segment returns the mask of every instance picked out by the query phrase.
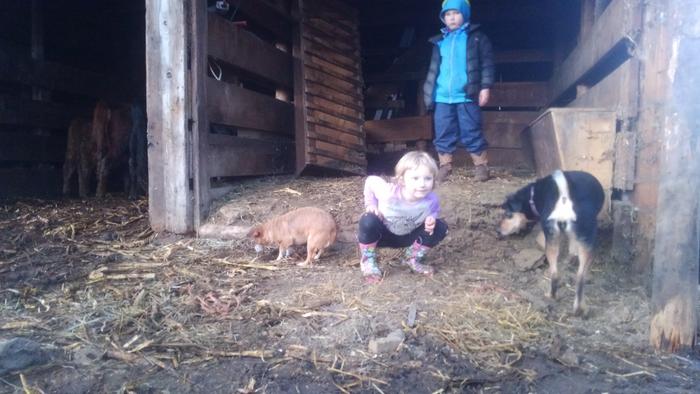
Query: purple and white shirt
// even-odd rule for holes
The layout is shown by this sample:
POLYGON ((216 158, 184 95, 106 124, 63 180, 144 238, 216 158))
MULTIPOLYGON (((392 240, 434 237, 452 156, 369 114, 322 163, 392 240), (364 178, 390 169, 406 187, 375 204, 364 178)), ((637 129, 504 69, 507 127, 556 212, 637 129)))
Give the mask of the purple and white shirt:
POLYGON ((437 218, 440 211, 439 200, 436 194, 432 192, 422 199, 414 202, 409 202, 404 199, 401 193, 401 186, 396 184, 387 182, 379 176, 370 176, 365 180, 364 195, 365 207, 377 207, 383 217, 382 221, 390 232, 397 235, 404 235, 409 233, 419 227, 424 225, 425 219, 429 216, 437 218))

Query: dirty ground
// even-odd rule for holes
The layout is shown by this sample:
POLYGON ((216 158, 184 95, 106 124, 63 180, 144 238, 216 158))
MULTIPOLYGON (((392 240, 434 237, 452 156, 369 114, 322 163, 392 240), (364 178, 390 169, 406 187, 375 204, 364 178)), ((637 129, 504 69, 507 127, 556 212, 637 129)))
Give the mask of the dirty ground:
MULTIPOLYGON (((583 317, 572 316, 574 263, 560 262, 564 285, 554 303, 544 297, 546 267, 533 233, 501 240, 496 237, 497 208, 504 197, 532 179, 500 170, 488 183, 476 184, 468 171, 459 169, 438 191, 451 233, 427 258, 438 272, 431 278, 414 275, 399 264, 400 250, 381 250, 380 259, 385 276, 380 285, 368 286, 361 281, 353 232, 362 209, 362 178, 308 178, 274 177, 246 181, 215 205, 210 222, 244 228, 296 207, 315 205, 329 210, 340 226, 339 241, 313 268, 298 267, 294 261, 272 262, 278 252, 269 248, 258 256, 246 240, 212 240, 153 233, 148 226, 146 199, 134 202, 123 199, 52 202, 29 200, 0 203, 0 342, 42 349, 41 355, 23 365, 9 366, 5 357, 20 364, 24 359, 0 344, 0 392, 67 393, 102 392, 134 393, 187 392, 216 393, 318 393, 343 392, 413 393, 490 392, 584 393, 695 392, 700 376, 700 354, 654 355, 647 346, 649 299, 647 279, 610 260, 610 224, 604 224, 598 256, 585 289, 586 312, 583 317)), ((299 261, 306 251, 299 247, 299 261)))

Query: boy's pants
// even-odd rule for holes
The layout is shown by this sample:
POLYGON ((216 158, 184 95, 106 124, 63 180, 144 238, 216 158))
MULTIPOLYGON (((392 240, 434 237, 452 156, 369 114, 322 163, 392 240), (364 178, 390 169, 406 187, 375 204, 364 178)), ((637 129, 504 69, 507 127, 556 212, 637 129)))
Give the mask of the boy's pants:
POLYGON ((358 242, 365 244, 369 244, 377 242, 379 247, 406 247, 411 245, 416 241, 420 244, 429 247, 434 247, 445 238, 448 228, 447 224, 441 219, 436 219, 436 223, 432 235, 427 233, 423 224, 408 234, 404 235, 397 235, 390 232, 379 217, 372 213, 365 213, 360 218, 359 225, 358 242))
MULTIPOLYGON (((451 104, 435 103, 434 122, 435 137, 434 142, 435 147, 438 153, 447 154, 452 154, 455 150, 458 142, 461 143, 473 158, 477 157, 488 148, 488 144, 482 133, 482 116, 480 107, 474 102, 451 104)), ((476 165, 483 164, 475 162, 476 165)))

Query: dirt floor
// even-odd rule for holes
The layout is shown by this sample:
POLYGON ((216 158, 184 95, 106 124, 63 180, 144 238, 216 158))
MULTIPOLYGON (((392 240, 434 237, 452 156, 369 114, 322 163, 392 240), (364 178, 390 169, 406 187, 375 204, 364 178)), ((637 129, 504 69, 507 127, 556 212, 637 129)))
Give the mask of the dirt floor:
POLYGON ((347 392, 411 393, 492 392, 583 393, 696 392, 700 376, 700 354, 656 355, 648 348, 649 298, 646 278, 631 275, 627 267, 614 264, 609 258, 610 228, 604 224, 598 256, 585 289, 586 312, 583 317, 572 316, 574 264, 560 263, 565 283, 556 302, 544 298, 546 263, 541 259, 531 264, 521 261, 523 249, 538 257, 534 234, 498 240, 495 230, 502 198, 533 179, 502 171, 486 184, 476 184, 468 171, 462 169, 437 190, 450 231, 447 239, 427 256, 438 272, 431 278, 414 275, 399 264, 399 250, 381 250, 381 265, 386 275, 380 285, 365 285, 361 279, 354 234, 362 206, 362 178, 303 178, 279 177, 245 181, 217 205, 211 222, 243 229, 295 207, 314 205, 330 210, 340 227, 339 241, 313 268, 303 268, 290 261, 275 264, 276 250, 269 249, 258 255, 247 240, 212 240, 153 233, 148 227, 147 200, 133 202, 117 198, 100 201, 19 201, 0 204, 0 341, 23 337, 40 346, 45 357, 33 366, 0 374, 0 392, 90 393, 97 392, 135 393, 188 392, 217 393, 314 393, 347 392))

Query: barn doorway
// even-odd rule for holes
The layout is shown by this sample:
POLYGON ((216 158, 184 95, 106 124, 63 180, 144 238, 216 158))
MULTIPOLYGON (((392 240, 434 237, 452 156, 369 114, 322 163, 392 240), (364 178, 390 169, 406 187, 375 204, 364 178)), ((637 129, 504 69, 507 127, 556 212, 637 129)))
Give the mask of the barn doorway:
MULTIPOLYGON (((493 1, 473 0, 471 22, 489 37, 493 45, 496 75, 489 102, 483 109, 484 122, 483 131, 490 145, 489 153, 491 165, 532 170, 535 166, 523 131, 550 103, 548 82, 553 76, 555 66, 575 47, 579 31, 581 6, 576 2, 546 1, 522 2, 505 0, 493 1)), ((440 2, 408 1, 388 1, 380 3, 359 2, 361 42, 365 85, 365 123, 370 171, 375 167, 384 167, 381 157, 394 156, 407 149, 432 147, 432 120, 423 103, 422 87, 428 70, 432 49, 428 39, 438 34, 443 26, 438 17, 440 9, 440 2)), ((462 149, 459 158, 461 163, 471 163, 462 149)))
MULTIPOLYGON (((68 128, 71 121, 78 117, 89 119, 98 99, 127 103, 145 101, 145 1, 98 1, 78 0, 68 2, 7 0, 0 4, 0 135, 3 141, 0 147, 0 197, 33 197, 56 198, 62 195, 62 168, 65 155, 68 128)), ((112 172, 108 191, 118 193, 123 190, 122 173, 126 168, 119 168, 112 172)), ((77 195, 77 180, 72 178, 69 195, 77 195)), ((94 195, 94 179, 92 185, 94 195)))

